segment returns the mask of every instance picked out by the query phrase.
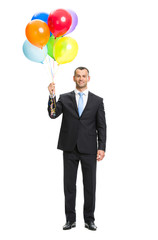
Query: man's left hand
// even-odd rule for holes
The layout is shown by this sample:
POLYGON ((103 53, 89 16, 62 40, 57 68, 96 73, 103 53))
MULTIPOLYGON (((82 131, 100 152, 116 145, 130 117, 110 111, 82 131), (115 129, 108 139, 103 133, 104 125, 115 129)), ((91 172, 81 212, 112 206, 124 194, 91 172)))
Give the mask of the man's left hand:
POLYGON ((104 157, 105 155, 105 151, 101 150, 98 150, 97 153, 97 161, 101 161, 104 157))

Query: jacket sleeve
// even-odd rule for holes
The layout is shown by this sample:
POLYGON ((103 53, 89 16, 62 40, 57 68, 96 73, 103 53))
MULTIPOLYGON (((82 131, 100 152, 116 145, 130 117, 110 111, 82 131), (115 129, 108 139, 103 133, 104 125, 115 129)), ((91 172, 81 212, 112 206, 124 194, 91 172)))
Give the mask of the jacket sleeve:
POLYGON ((50 118, 54 119, 58 117, 63 111, 62 103, 61 98, 61 96, 60 96, 58 101, 56 103, 56 96, 52 98, 49 96, 48 105, 48 113, 50 118))
POLYGON ((99 107, 97 113, 97 123, 98 139, 98 150, 102 150, 105 151, 106 149, 106 124, 105 111, 104 109, 103 98, 101 102, 99 105, 99 107))

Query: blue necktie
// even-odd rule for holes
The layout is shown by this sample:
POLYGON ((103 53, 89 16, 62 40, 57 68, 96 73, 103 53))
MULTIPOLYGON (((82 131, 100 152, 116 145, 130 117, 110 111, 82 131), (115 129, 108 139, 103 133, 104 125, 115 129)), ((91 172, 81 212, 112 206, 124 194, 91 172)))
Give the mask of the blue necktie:
POLYGON ((83 111, 83 94, 85 93, 81 92, 79 93, 78 93, 80 97, 79 96, 78 107, 79 116, 81 116, 81 115, 83 111))

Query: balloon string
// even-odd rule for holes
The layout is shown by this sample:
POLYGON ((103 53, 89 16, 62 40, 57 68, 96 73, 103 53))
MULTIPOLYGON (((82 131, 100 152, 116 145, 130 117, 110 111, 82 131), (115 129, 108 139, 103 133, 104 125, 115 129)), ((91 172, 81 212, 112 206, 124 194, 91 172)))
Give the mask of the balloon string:
POLYGON ((55 62, 53 58, 53 69, 55 69, 55 65, 54 62, 55 62))
MULTIPOLYGON (((55 61, 53 58, 53 68, 50 60, 50 57, 49 59, 49 67, 53 81, 54 82, 55 77, 59 69, 60 64, 57 64, 57 69, 55 72, 55 61)), ((47 59, 45 60, 47 61, 47 59)), ((47 62, 47 63, 48 63, 48 62, 47 62)))
MULTIPOLYGON (((55 76, 57 71, 55 72, 55 64, 54 63, 55 62, 53 57, 53 71, 52 70, 51 62, 49 57, 50 68, 51 68, 52 76, 53 76, 53 82, 54 82, 55 76), (54 71, 54 74, 53 74, 53 71, 54 71)), ((55 98, 53 97, 54 109, 56 109, 56 102, 55 102, 55 98)), ((55 111, 55 110, 54 111, 55 111)))
MULTIPOLYGON (((45 57, 48 68, 51 75, 52 81, 53 83, 54 81, 53 71, 52 71, 50 63, 48 63, 47 57, 44 52, 44 57, 45 57)), ((50 62, 50 59, 49 60, 50 62)))
POLYGON ((57 64, 57 69, 55 73, 54 74, 54 79, 59 69, 60 64, 57 64))
MULTIPOLYGON (((50 71, 50 73, 52 78, 52 82, 54 82, 54 80, 53 71, 52 71, 50 59, 49 60, 49 64, 47 59, 46 55, 45 57, 48 68, 50 71)), ((51 104, 52 102, 51 107, 51 111, 52 113, 53 109, 52 107, 54 103, 54 109, 57 109, 56 108, 56 104, 54 96, 52 99, 51 97, 51 104)), ((45 55, 45 53, 43 54, 45 55)), ((55 111, 56 110, 54 110, 54 111, 55 111)))
MULTIPOLYGON (((55 77, 59 69, 60 64, 58 64, 57 67, 57 69, 55 73, 54 74, 54 80, 55 78, 55 77)), ((55 108, 56 110, 56 105, 55 98, 53 98, 53 100, 55 108)), ((53 60, 53 68, 54 66, 54 58, 53 60)))
MULTIPOLYGON (((59 67, 59 64, 57 65, 58 67, 55 73, 53 75, 53 71, 54 69, 55 69, 54 58, 53 61, 53 69, 52 71, 50 57, 49 60, 49 64, 47 58, 45 54, 44 52, 44 54, 45 58, 47 63, 47 65, 50 71, 52 79, 52 82, 54 82, 54 80, 55 76, 58 71, 59 67)), ((56 104, 55 99, 53 96, 53 101, 52 102, 54 103, 54 107, 56 108, 56 104)))
MULTIPOLYGON (((49 63, 51 74, 54 81, 54 75, 53 77, 54 73, 53 75, 54 65, 53 66, 53 70, 51 64, 50 57, 48 57, 49 59, 49 63)), ((54 58, 53 61, 54 63, 54 58)))

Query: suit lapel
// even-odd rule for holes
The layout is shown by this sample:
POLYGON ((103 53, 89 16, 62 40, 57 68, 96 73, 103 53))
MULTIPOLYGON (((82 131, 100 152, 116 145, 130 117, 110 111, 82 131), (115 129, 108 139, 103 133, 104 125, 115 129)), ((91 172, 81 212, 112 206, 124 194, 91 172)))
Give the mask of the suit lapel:
POLYGON ((78 112, 78 109, 76 101, 75 93, 76 92, 72 91, 72 99, 74 104, 75 110, 79 116, 78 112))

